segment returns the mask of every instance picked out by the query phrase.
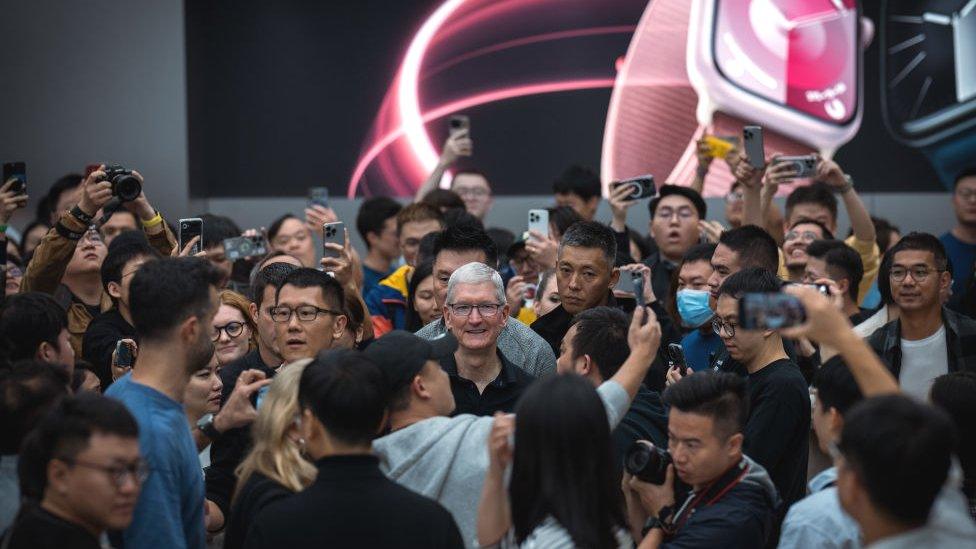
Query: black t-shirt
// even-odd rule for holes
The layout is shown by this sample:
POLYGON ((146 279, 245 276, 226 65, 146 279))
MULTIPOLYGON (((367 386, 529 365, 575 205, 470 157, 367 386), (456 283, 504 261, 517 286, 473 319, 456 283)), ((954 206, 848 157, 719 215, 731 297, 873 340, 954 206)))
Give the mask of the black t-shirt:
POLYGON ((797 365, 788 359, 782 359, 773 362, 756 372, 748 375, 748 389, 750 401, 750 412, 745 431, 744 450, 745 454, 763 466, 769 474, 783 502, 782 511, 805 496, 809 436, 811 417, 811 405, 808 388, 797 365))
POLYGON ((100 549, 99 540, 86 530, 80 526, 53 515, 36 504, 25 503, 14 523, 5 534, 1 545, 7 549, 100 549))
POLYGON ((628 411, 612 434, 618 463, 622 463, 628 449, 637 440, 648 440, 658 447, 666 449, 668 440, 667 431, 668 415, 659 393, 641 386, 638 391, 628 411))
POLYGON ((453 415, 472 414, 481 416, 492 415, 497 411, 512 412, 518 399, 535 378, 510 362, 501 352, 497 350, 497 355, 502 365, 501 369, 495 379, 486 386, 480 394, 475 383, 459 375, 456 361, 453 355, 441 360, 441 366, 449 375, 456 406, 453 415))

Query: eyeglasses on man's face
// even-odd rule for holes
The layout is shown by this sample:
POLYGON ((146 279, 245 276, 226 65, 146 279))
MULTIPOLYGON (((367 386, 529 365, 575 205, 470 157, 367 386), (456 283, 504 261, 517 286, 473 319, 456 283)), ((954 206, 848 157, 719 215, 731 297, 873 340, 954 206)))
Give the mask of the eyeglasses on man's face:
POLYGON ((343 313, 333 310, 320 308, 312 305, 303 305, 293 309, 285 306, 277 306, 271 309, 271 317, 274 322, 283 323, 289 322, 294 314, 297 315, 298 320, 302 322, 314 322, 320 314, 330 314, 338 316, 343 313))
POLYGON ((462 317, 468 317, 476 309, 481 316, 487 318, 495 316, 503 306, 503 305, 495 303, 483 304, 456 304, 448 304, 453 314, 462 317))
POLYGON ((127 479, 131 478, 136 484, 141 485, 148 477, 150 470, 148 463, 142 459, 123 465, 112 466, 102 465, 72 458, 57 458, 70 465, 82 467, 100 471, 107 474, 117 488, 122 488, 127 479))
POLYGON ((735 337, 735 333, 736 325, 731 322, 724 322, 720 319, 716 317, 712 321, 712 326, 713 332, 717 335, 721 336, 723 328, 729 337, 735 337))
POLYGON ((902 282, 910 274, 916 282, 922 282, 926 280, 930 274, 941 272, 941 270, 920 265, 907 268, 896 266, 891 268, 890 273, 890 278, 898 282, 902 282))

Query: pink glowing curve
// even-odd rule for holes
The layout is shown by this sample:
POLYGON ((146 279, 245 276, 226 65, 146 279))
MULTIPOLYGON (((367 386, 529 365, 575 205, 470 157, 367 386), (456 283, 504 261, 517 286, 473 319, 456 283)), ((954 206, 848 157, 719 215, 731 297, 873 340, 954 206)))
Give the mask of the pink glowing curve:
MULTIPOLYGON (((465 109, 485 104, 519 97, 542 94, 591 89, 612 88, 614 84, 614 78, 603 78, 539 83, 498 89, 477 94, 448 103, 430 110, 421 116, 421 127, 426 123, 465 109)), ((359 183, 368 166, 383 150, 406 133, 403 124, 377 139, 362 156, 353 173, 348 185, 347 198, 354 198, 359 183)))
POLYGON ((613 34, 632 34, 637 28, 633 25, 621 25, 617 26, 607 26, 582 29, 575 29, 541 34, 510 40, 475 50, 447 61, 427 70, 421 78, 426 79, 446 69, 468 60, 492 53, 531 44, 573 38, 613 34))

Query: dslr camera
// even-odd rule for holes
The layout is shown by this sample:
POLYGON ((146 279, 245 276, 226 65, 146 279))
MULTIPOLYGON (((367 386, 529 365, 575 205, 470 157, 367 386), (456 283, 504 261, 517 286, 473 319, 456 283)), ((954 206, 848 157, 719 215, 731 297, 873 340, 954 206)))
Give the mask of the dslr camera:
POLYGON ((626 471, 642 481, 661 486, 665 481, 668 466, 672 463, 672 459, 667 450, 659 448, 647 440, 637 440, 631 445, 626 454, 624 464, 626 471))
POLYGON ((120 165, 107 165, 104 170, 106 174, 104 180, 111 182, 112 186, 112 195, 117 198, 122 202, 129 202, 138 198, 142 191, 142 185, 139 179, 133 175, 131 171, 120 165))
POLYGON ((231 261, 258 256, 263 256, 267 254, 267 249, 263 238, 259 236, 241 237, 229 238, 222 241, 227 259, 231 261))

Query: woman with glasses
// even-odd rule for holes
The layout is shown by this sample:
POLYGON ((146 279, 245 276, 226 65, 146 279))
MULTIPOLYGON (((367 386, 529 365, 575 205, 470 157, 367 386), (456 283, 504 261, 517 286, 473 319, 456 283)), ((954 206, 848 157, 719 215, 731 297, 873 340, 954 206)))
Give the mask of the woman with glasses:
POLYGON ((258 415, 253 427, 253 445, 250 452, 236 471, 238 481, 225 534, 224 549, 237 549, 243 546, 248 529, 259 512, 275 501, 302 490, 311 484, 317 473, 316 467, 304 457, 304 442, 300 433, 300 412, 298 400, 298 387, 303 370, 312 359, 304 359, 288 365, 277 375, 258 405, 258 415))
POLYGON ((13 295, 19 292, 23 275, 23 271, 18 263, 8 258, 5 268, 5 296, 13 295))
POLYGON ((220 306, 213 320, 213 340, 215 344, 217 360, 220 366, 225 366, 242 357, 255 347, 254 336, 256 332, 256 327, 248 312, 249 301, 242 295, 230 290, 224 290, 219 293, 220 306))

